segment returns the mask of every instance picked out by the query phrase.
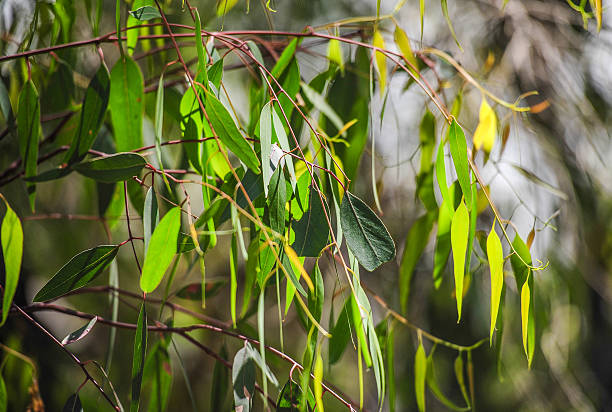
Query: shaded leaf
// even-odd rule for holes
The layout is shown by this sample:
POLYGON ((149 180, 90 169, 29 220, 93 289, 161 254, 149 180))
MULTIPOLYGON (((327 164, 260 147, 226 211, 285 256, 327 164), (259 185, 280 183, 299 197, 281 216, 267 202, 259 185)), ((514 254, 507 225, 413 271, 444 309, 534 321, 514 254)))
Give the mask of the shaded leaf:
MULTIPOLYGON (((41 127, 40 124, 40 103, 37 91, 32 81, 28 80, 25 84, 19 96, 17 118, 17 131, 19 142, 19 148, 26 179, 37 175, 38 147, 41 127)), ((31 210, 34 211, 35 197, 35 185, 29 182, 26 184, 31 210)))
POLYGON ((139 154, 129 153, 118 153, 107 156, 97 158, 74 165, 74 169, 82 175, 103 183, 113 183, 127 180, 138 175, 143 168, 147 163, 145 159, 139 154))
POLYGON ((451 224, 451 241, 453 256, 454 268, 455 290, 457 304, 458 322, 461 318, 464 280, 466 255, 469 231, 469 214, 465 205, 462 200, 459 206, 453 216, 451 224))
POLYGON ((140 21, 144 21, 162 17, 161 16, 157 8, 152 6, 145 6, 138 9, 129 11, 129 14, 136 19, 140 21))
POLYGON ((113 134, 118 152, 125 152, 133 150, 142 146, 142 131, 144 107, 144 82, 142 73, 137 63, 128 56, 124 54, 115 64, 111 72, 111 84, 109 102, 111 113, 111 119, 113 127, 113 134))
POLYGON ((465 401, 468 406, 470 405, 470 400, 465 383, 464 372, 464 364, 461 352, 460 352, 454 362, 454 370, 456 379, 461 391, 463 397, 465 401))
MULTIPOLYGON (((212 384, 210 403, 210 410, 221 409, 225 407, 229 386, 229 376, 228 371, 225 365, 219 361, 216 361, 213 369, 212 384)), ((227 350, 225 345, 223 345, 219 354, 222 359, 227 359, 227 350)))
MULTIPOLYGON (((300 400, 302 393, 301 387, 290 379, 285 384, 279 395, 277 402, 277 412, 298 412, 300 400)), ((311 412, 315 405, 314 395, 309 390, 307 401, 307 411, 311 412)))
POLYGON ((76 393, 70 396, 67 401, 64 405, 62 412, 83 412, 83 408, 79 397, 76 393))
POLYGON ((270 190, 268 198, 269 216, 270 228, 272 229, 281 235, 284 235, 285 231, 285 220, 287 196, 287 188, 285 179, 282 168, 278 167, 274 173, 271 180, 269 190, 270 190))
POLYGON ((92 281, 110 264, 117 254, 119 247, 115 245, 102 245, 84 251, 76 255, 57 272, 36 295, 33 300, 35 302, 41 302, 51 300, 59 297, 73 290, 79 289, 92 281))
POLYGON ((328 208, 323 196, 319 196, 318 190, 311 185, 309 188, 309 195, 308 208, 304 213, 299 221, 294 221, 292 226, 295 233, 295 240, 292 247, 299 256, 318 257, 322 249, 327 245, 329 236, 329 227, 325 215, 329 213, 328 208))
POLYGON ((347 345, 350 339, 350 333, 349 318, 352 318, 350 297, 346 301, 341 310, 337 320, 331 331, 332 336, 329 341, 329 349, 328 360, 330 365, 335 363, 339 360, 347 345))
POLYGON ((62 345, 67 345, 78 341, 84 338, 91 330, 97 321, 98 317, 94 316, 89 322, 80 328, 66 336, 62 341, 62 345))
POLYGON ((145 302, 142 302, 137 323, 137 327, 134 340, 133 351, 132 373, 131 376, 131 393, 130 412, 138 412, 139 408, 142 382, 145 359, 146 355, 148 330, 147 325, 147 316, 145 302))
POLYGON ((23 232, 20 220, 7 201, 3 198, 6 205, 6 212, 0 229, 0 233, 4 263, 5 279, 3 287, 2 319, 0 326, 4 325, 10 310, 13 299, 19 280, 23 251, 23 232))
MULTIPOLYGON (((202 297, 202 287, 201 282, 189 284, 181 288, 176 294, 177 297, 184 299, 196 301, 201 301, 202 297)), ((215 280, 208 279, 205 283, 205 296, 208 298, 216 295, 227 283, 227 279, 215 280)))
POLYGON ((253 397, 255 389, 255 383, 256 375, 255 364, 247 347, 245 346, 236 353, 233 361, 232 372, 232 376, 234 400, 234 404, 237 411, 244 412, 249 412, 251 407, 251 400, 253 397))
POLYGON ((426 382, 427 380, 427 385, 438 400, 448 408, 455 411, 468 411, 471 409, 469 406, 463 407, 457 405, 443 394, 440 388, 439 388, 435 374, 434 362, 433 357, 433 351, 427 358, 427 374, 426 382))
MULTIPOLYGON (((150 240, 155 228, 159 222, 159 213, 156 194, 153 184, 148 190, 145 198, 143 214, 143 226, 144 248, 145 256, 149 245, 150 240)), ((181 252, 181 246, 179 242, 179 252, 181 252)))

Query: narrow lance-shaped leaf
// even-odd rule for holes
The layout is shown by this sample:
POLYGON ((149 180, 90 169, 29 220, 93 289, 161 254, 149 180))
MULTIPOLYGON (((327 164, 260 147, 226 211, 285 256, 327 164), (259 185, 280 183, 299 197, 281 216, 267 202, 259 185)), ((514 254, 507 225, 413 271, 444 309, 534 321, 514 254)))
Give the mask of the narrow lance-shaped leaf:
MULTIPOLYGON (((291 150, 286 132, 282 122, 276 110, 272 110, 272 125, 274 133, 283 152, 289 153, 291 150)), ((294 167, 293 158, 291 155, 285 155, 282 159, 286 165, 289 173, 291 186, 294 191, 297 183, 297 179, 294 167)), ((278 168, 281 166, 283 162, 279 162, 278 168)))
POLYGON ((324 412, 323 399, 322 400, 323 393, 322 383, 323 375, 323 362, 320 350, 321 347, 320 344, 317 350, 315 362, 314 367, 314 390, 315 400, 317 411, 324 412))
POLYGON ((406 34, 402 28, 397 24, 394 33, 394 39, 396 44, 399 48, 405 60, 411 64, 415 68, 410 67, 410 69, 414 74, 418 76, 418 63, 414 54, 411 47, 410 42, 406 34))
POLYGON ((332 338, 331 336, 329 343, 329 360, 330 365, 335 363, 339 360, 347 345, 350 339, 350 330, 349 319, 351 316, 351 302, 349 297, 346 301, 341 310, 337 320, 331 331, 332 338))
POLYGON ((75 393, 70 396, 64 405, 62 412, 83 412, 83 408, 79 397, 77 393, 75 393))
POLYGON ((531 256, 528 248, 517 233, 512 243, 512 246, 515 252, 511 257, 511 263, 515 276, 517 287, 521 292, 521 316, 523 343, 530 367, 535 349, 535 324, 534 301, 534 281, 533 274, 529 265, 531 265, 531 256))
POLYGON ((415 381, 414 379, 415 390, 415 394, 419 411, 422 412, 425 410, 425 387, 427 371, 427 360, 424 348, 421 342, 420 342, 415 355, 414 367, 415 381))
POLYGON ((251 402, 255 389, 255 381, 256 375, 255 364, 249 350, 245 346, 236 353, 233 361, 232 372, 232 376, 234 399, 234 404, 237 411, 244 412, 249 412, 251 408, 251 402))
POLYGON ((102 245, 83 251, 75 256, 58 271, 36 295, 33 300, 35 302, 41 302, 51 300, 62 296, 71 291, 85 286, 92 281, 110 264, 117 254, 119 246, 114 245, 102 245))
POLYGON ((62 341, 62 345, 67 345, 78 341, 84 338, 90 332, 97 321, 98 317, 94 316, 88 323, 75 331, 66 336, 62 341))
POLYGON ((471 404, 467 389, 465 382, 464 371, 464 365, 463 358, 460 352, 454 362, 454 370, 456 379, 461 391, 463 397, 467 405, 470 406, 471 404))
POLYGON ((260 117, 260 121, 259 125, 260 131, 261 164, 264 187, 265 196, 268 197, 268 188, 272 174, 272 168, 270 164, 270 160, 272 141, 272 125, 271 102, 268 102, 262 109, 260 117))
POLYGON ((436 177, 440 191, 443 201, 441 207, 446 207, 447 213, 452 216, 454 212, 453 202, 450 196, 449 189, 447 184, 446 173, 444 150, 444 141, 441 141, 438 148, 435 165, 436 177))
POLYGON ((292 247, 299 256, 303 256, 318 257, 322 249, 328 244, 329 228, 325 213, 329 214, 328 208, 324 198, 314 186, 310 186, 309 191, 309 205, 307 209, 300 220, 293 223, 293 228, 295 232, 295 240, 292 247))
POLYGON ((468 240, 469 222, 469 213, 463 201, 462 200, 453 217, 451 225, 451 241, 454 265, 455 290, 458 316, 458 323, 461 319, 463 292, 463 286, 465 270, 465 260, 468 240))
POLYGON ((435 372, 433 350, 427 358, 427 375, 426 379, 427 385, 436 398, 449 409, 459 412, 468 411, 472 408, 468 407, 470 406, 464 407, 459 406, 452 401, 446 397, 438 385, 435 372))
POLYGON ((6 387, 4 379, 0 373, 0 411, 7 411, 8 397, 6 389, 6 387))
POLYGON ((344 75, 344 60, 341 47, 340 41, 336 39, 331 39, 328 43, 328 47, 327 56, 330 62, 335 63, 340 69, 344 75))
POLYGON ((147 163, 145 159, 140 155, 136 153, 119 153, 111 155, 97 158, 74 165, 74 169, 82 175, 103 183, 114 183, 130 179, 134 176, 137 176, 147 163))
POLYGON ((461 127, 453 120, 449 130, 449 138, 451 154, 457 175, 460 186, 463 192, 467 208, 471 210, 471 184, 470 180, 467 147, 465 136, 461 127))
MULTIPOLYGON (((380 87, 380 95, 383 96, 385 91, 386 83, 387 72, 386 61, 386 57, 381 51, 375 51, 375 59, 377 71, 379 75, 380 87)), ((385 50, 385 45, 383 37, 379 30, 375 30, 373 36, 372 42, 373 46, 385 50)))
MULTIPOLYGON (((26 178, 36 176, 37 171, 38 151, 38 145, 40 133, 40 105, 38 93, 32 81, 28 80, 24 86, 19 96, 17 120, 17 129, 19 141, 19 147, 26 178)), ((34 210, 35 198, 35 184, 27 182, 26 186, 32 211, 34 210)))
POLYGON ((143 302, 140 309, 134 341, 132 371, 131 379, 132 383, 131 395, 130 412, 138 412, 140 401, 141 387, 146 353, 148 329, 147 326, 147 318, 145 302, 143 302))
POLYGON ((7 201, 3 198, 6 205, 6 212, 1 225, 0 233, 5 272, 5 278, 3 294, 2 313, 2 318, 0 326, 5 324, 19 280, 23 251, 23 234, 21 222, 16 214, 12 209, 7 201))
POLYGON ((142 146, 142 130, 144 107, 144 81, 140 68, 137 63, 128 56, 124 54, 116 63, 111 72, 111 83, 109 104, 111 111, 111 118, 117 150, 119 152, 125 152, 133 150, 142 146))
POLYGON ((143 218, 143 228, 144 246, 145 256, 151 239, 151 237, 156 227, 159 222, 159 213, 156 194, 154 186, 151 186, 147 192, 145 199, 144 205, 143 218))
POLYGON ((181 210, 178 206, 168 211, 156 227, 149 243, 142 269, 142 274, 140 280, 140 287, 144 292, 149 293, 155 290, 160 283, 176 252, 176 246, 181 222, 180 218, 181 210))
POLYGON ((486 153, 490 153, 494 145, 497 129, 497 119, 495 113, 488 103, 485 97, 483 96, 480 108, 479 117, 479 123, 473 137, 473 143, 476 150, 483 148, 486 153))
POLYGON ((385 226, 375 213, 360 199, 347 191, 340 206, 340 218, 343 232, 346 238, 348 246, 359 262, 366 270, 370 271, 374 270, 384 263, 392 260, 395 256, 396 251, 394 242, 385 226))
POLYGON ((487 254, 490 272, 491 296, 490 346, 492 343, 493 333, 496 325, 502 290, 504 280, 503 277, 503 251, 500 239, 499 238, 495 231, 495 221, 487 240, 487 254))
POLYGON ((441 5, 442 11, 450 31, 452 36, 460 50, 463 51, 463 50, 456 36, 448 11, 447 0, 441 0, 441 5))

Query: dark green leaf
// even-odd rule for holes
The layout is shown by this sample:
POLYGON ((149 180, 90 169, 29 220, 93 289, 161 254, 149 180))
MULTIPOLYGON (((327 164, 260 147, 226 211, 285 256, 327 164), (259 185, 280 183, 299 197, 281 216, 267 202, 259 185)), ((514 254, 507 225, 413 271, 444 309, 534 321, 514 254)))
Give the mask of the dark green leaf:
POLYGON ((245 346, 237 352, 234 358, 232 369, 232 376, 234 399, 234 404, 237 410, 241 410, 243 412, 249 412, 251 407, 251 401, 254 395, 256 374, 255 363, 251 355, 251 351, 245 346))
POLYGON ((118 152, 125 152, 133 150, 142 146, 142 130, 144 107, 144 81, 140 68, 137 63, 128 56, 124 54, 116 63, 111 72, 111 84, 109 105, 111 110, 111 117, 116 145, 118 152))
POLYGON ((83 251, 75 256, 58 271, 36 295, 33 300, 35 302, 41 302, 51 300, 59 297, 73 290, 83 287, 95 279, 110 263, 115 257, 118 251, 119 247, 114 245, 102 245, 83 251))
POLYGON ((326 218, 326 211, 329 216, 328 208, 323 196, 319 196, 319 191, 311 185, 309 189, 309 197, 308 208, 302 216, 301 220, 293 222, 293 227, 295 234, 295 240, 292 247, 299 256, 303 256, 318 257, 324 247, 328 244, 329 232, 329 227, 326 218))
POLYGON ((30 182, 43 182, 55 180, 66 176, 73 171, 71 168, 67 167, 65 168, 61 168, 51 169, 41 173, 35 176, 27 178, 24 178, 25 181, 30 182))
MULTIPOLYGON (((17 129, 19 141, 19 147, 26 178, 36 176, 37 172, 38 150, 40 131, 40 104, 38 94, 33 82, 30 79, 24 86, 19 96, 17 120, 17 129)), ((27 182, 26 187, 28 192, 31 210, 34 211, 35 195, 35 185, 27 182)))
POLYGON ((314 318, 319 322, 321 318, 324 300, 324 284, 322 274, 317 261, 314 267, 314 274, 313 278, 314 286, 314 291, 308 289, 308 308, 314 318))
POLYGON ((91 330, 97 321, 98 317, 94 316, 89 322, 80 328, 66 336, 62 341, 62 345, 67 345, 78 341, 84 338, 91 330))
POLYGON ((79 397, 77 393, 71 395, 65 404, 62 410, 62 412, 83 412, 83 408, 79 397))
POLYGON ((2 374, 0 374, 0 411, 6 412, 7 410, 8 398, 7 394, 6 387, 2 374))
POLYGON ((278 167, 272 176, 270 183, 268 200, 270 228, 282 235, 284 235, 285 229, 285 220, 287 196, 287 187, 285 178, 281 167, 278 167))
POLYGON ((19 280, 23 251, 23 233, 21 221, 5 199, 6 208, 6 212, 1 225, 0 233, 4 262, 5 278, 3 294, 2 313, 2 319, 0 326, 4 325, 8 315, 19 280))
POLYGON ((157 8, 152 6, 145 6, 139 8, 135 10, 129 11, 129 14, 139 21, 144 21, 162 17, 161 16, 157 8))
POLYGON ((454 119, 449 130, 449 138, 451 154, 457 175, 460 186, 462 190, 467 208, 471 210, 471 190, 470 173, 468 161, 467 146, 465 136, 462 129, 454 119))
MULTIPOLYGON (((277 412, 299 412, 299 407, 300 399, 302 391, 298 384, 289 379, 284 386, 279 395, 277 402, 277 412)), ((311 412, 315 402, 314 397, 309 389, 309 394, 307 402, 307 411, 311 412)))
POLYGON ((74 165, 74 169, 82 175, 103 183, 113 183, 127 180, 138 175, 147 162, 141 155, 134 153, 119 153, 111 155, 97 158, 74 165))
POLYGON ((427 375, 426 381, 428 386, 436 398, 443 404, 448 408, 455 411, 468 411, 472 408, 468 407, 470 406, 464 407, 459 406, 445 396, 442 392, 438 385, 435 373, 433 357, 433 352, 427 359, 427 371, 426 375, 427 375))
MULTIPOLYGON (((145 199, 144 205, 143 216, 143 228, 144 246, 145 256, 150 240, 155 228, 159 222, 159 213, 156 194, 155 191, 154 186, 151 186, 147 192, 145 199)), ((179 244, 179 252, 180 250, 180 242, 179 244)))
POLYGON ((359 262, 366 270, 370 271, 374 270, 384 263, 394 259, 396 251, 395 245, 387 229, 378 217, 363 201, 347 191, 341 204, 340 209, 340 214, 342 229, 347 241, 348 246, 359 262))
MULTIPOLYGON (((176 294, 177 297, 184 299, 192 300, 197 301, 201 301, 202 297, 202 291, 201 282, 197 283, 192 283, 185 286, 180 289, 176 294)), ((207 279, 205 283, 205 294, 206 298, 208 298, 216 295, 227 283, 227 279, 215 280, 207 279)))
POLYGON ((147 316, 145 302, 143 302, 140 309, 134 341, 133 357, 131 381, 132 383, 130 408, 130 412, 138 412, 139 408, 144 365, 146 355, 148 330, 147 323, 147 316))
POLYGON ((221 142, 225 145, 243 162, 256 174, 260 173, 259 161, 253 149, 237 128, 230 114, 222 103, 211 93, 207 91, 206 96, 206 107, 211 123, 221 142))
MULTIPOLYGON (((226 366, 219 361, 216 361, 213 371, 211 395, 210 400, 210 410, 226 410, 225 407, 229 386, 229 375, 226 366)), ((227 350, 224 344, 221 349, 220 354, 221 358, 227 359, 227 350)))
POLYGON ((161 281, 165 272, 169 266, 176 252, 176 248, 172 245, 176 245, 181 224, 181 211, 180 207, 176 207, 167 212, 166 214, 156 227, 151 238, 145 257, 140 282, 140 287, 144 292, 149 293, 156 289, 161 281))
POLYGON ((351 307, 350 298, 348 298, 342 308, 339 316, 335 324, 330 332, 332 336, 329 341, 329 363, 332 364, 336 363, 340 358, 346 347, 350 339, 350 331, 349 318, 351 318, 351 307))

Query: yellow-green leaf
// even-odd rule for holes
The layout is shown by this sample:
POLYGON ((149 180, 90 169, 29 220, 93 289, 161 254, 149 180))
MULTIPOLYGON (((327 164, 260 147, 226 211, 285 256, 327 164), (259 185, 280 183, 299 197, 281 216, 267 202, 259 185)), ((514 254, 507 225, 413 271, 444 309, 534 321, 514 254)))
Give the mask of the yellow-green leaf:
MULTIPOLYGON (((385 55, 381 52, 377 51, 375 54, 376 67, 379 75, 380 87, 380 93, 382 97, 384 94, 386 83, 386 59, 385 55)), ((376 30, 373 35, 372 45, 380 49, 385 49, 385 45, 383 37, 380 32, 376 30)))
MULTIPOLYGON (((406 34, 403 29, 401 29, 399 25, 396 25, 394 35, 394 39, 396 44, 400 50, 405 60, 412 64, 416 69, 418 66, 418 64, 411 47, 410 42, 406 34)), ((413 70, 414 75, 418 73, 413 70)))
POLYGON ((595 0, 593 1, 594 3, 595 15, 597 23, 597 29, 598 33, 601 29, 602 23, 602 0, 595 0))
POLYGON ((451 241, 454 265, 455 290, 456 296, 458 316, 458 322, 460 321, 462 309, 463 288, 465 269, 466 250, 467 250, 469 226, 469 214, 463 199, 454 214, 451 224, 451 241))
POLYGON ((21 265, 23 250, 23 233, 21 223, 18 217, 5 199, 6 208, 6 212, 1 224, 1 240, 5 271, 5 278, 2 308, 2 318, 0 326, 4 324, 7 318, 13 299, 18 283, 21 265))
POLYGON ((340 41, 336 39, 331 39, 328 44, 328 52, 327 56, 330 62, 336 63, 344 75, 344 61, 340 41))
POLYGON ((491 107, 486 100, 487 99, 483 97, 480 109, 479 118, 479 123, 473 137, 473 143, 476 150, 483 148, 486 153, 490 153, 493 147, 495 141, 497 128, 497 119, 495 114, 491 107))
MULTIPOLYGON (((528 324, 529 320, 530 298, 530 294, 529 283, 527 279, 523 284, 521 291, 521 314, 522 336, 523 346, 526 354, 529 358, 528 345, 528 324)), ((532 274, 528 273, 528 278, 532 274)))
POLYGON ((217 9, 216 7, 217 16, 223 16, 237 4, 238 0, 221 0, 217 2, 217 9))
POLYGON ((492 345, 492 339, 497 319, 503 284, 503 251, 500 239, 499 238, 495 231, 495 222, 487 239, 487 253, 490 270, 491 294, 491 312, 490 335, 490 345, 492 345))
POLYGON ((425 410, 425 386, 427 371, 427 360, 425 351, 421 342, 417 349, 415 357, 414 371, 415 375, 415 394, 419 411, 422 412, 425 410))
POLYGON ((314 390, 316 406, 317 411, 323 412, 324 410, 322 398, 323 392, 322 388, 323 370, 323 362, 320 351, 320 345, 317 351, 315 363, 314 368, 314 390))

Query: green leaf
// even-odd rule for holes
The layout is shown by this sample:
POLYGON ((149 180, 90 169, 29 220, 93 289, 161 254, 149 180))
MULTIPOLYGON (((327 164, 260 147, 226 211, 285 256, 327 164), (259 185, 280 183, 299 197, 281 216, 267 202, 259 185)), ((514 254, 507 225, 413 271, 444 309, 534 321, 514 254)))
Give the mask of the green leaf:
POLYGON ((315 400, 317 411, 323 412, 324 410, 323 402, 322 398, 323 394, 322 382, 323 376, 323 362, 320 351, 320 345, 316 353, 313 375, 314 375, 314 388, 315 400))
POLYGON ((97 321, 99 317, 95 316, 89 322, 77 330, 72 332, 64 338, 61 342, 64 346, 78 341, 84 338, 91 330, 97 321))
POLYGON ((147 356, 144 364, 143 375, 143 382, 150 382, 148 411, 155 412, 163 411, 167 410, 167 405, 173 378, 172 372, 172 368, 169 355, 167 349, 167 343, 163 340, 158 340, 147 356))
MULTIPOLYGON (((300 400, 302 395, 302 391, 299 385, 290 378, 285 384, 279 394, 276 412, 298 412, 300 400)), ((315 404, 315 399, 309 388, 307 400, 307 407, 306 411, 309 412, 313 411, 315 404)))
POLYGON ((439 188, 441 193, 442 199, 442 203, 441 207, 446 207, 446 213, 452 215, 454 212, 454 203, 450 196, 446 178, 446 172, 444 150, 444 141, 441 141, 438 148, 435 164, 436 176, 439 188))
POLYGON ((328 360, 330 365, 336 363, 340 358, 349 342, 351 333, 350 331, 349 318, 351 318, 351 302, 349 297, 343 306, 335 324, 330 332, 332 336, 329 341, 329 349, 328 360))
POLYGON ((340 69, 343 74, 344 72, 344 60, 341 47, 340 41, 336 39, 331 39, 328 43, 328 47, 327 56, 329 61, 335 63, 340 69))
POLYGON ((237 4, 238 0, 218 0, 217 3, 217 9, 216 7, 217 16, 223 16, 237 4))
POLYGON ((140 21, 145 21, 161 17, 161 16, 157 8, 152 6, 145 6, 137 9, 129 11, 129 14, 136 19, 140 21))
POLYGON ((2 376, 2 374, 0 374, 0 411, 5 412, 7 411, 8 398, 6 388, 5 382, 2 376))
POLYGON ((298 45, 302 40, 298 38, 294 38, 285 48, 283 52, 277 61, 271 72, 272 77, 279 78, 285 69, 290 63, 294 56, 298 45))
POLYGON ((463 51, 463 49, 458 40, 455 33, 450 17, 448 11, 447 0, 441 0, 441 5, 442 11, 450 31, 452 36, 460 50, 463 51))
POLYGON ((511 265, 516 279, 517 289, 521 291, 521 312, 523 343, 530 367, 533 358, 535 349, 535 322, 534 299, 534 284, 533 275, 528 265, 532 265, 532 261, 529 249, 517 233, 512 243, 515 253, 511 255, 511 265))
POLYGON ((462 129, 454 119, 449 130, 449 138, 451 154, 457 175, 459 183, 463 193, 468 210, 472 208, 471 201, 471 185, 469 173, 470 173, 469 169, 466 140, 462 129))
POLYGON ((74 169, 81 174, 102 183, 113 183, 130 179, 134 176, 138 176, 140 172, 147 163, 145 159, 140 155, 136 153, 128 153, 118 153, 107 156, 95 158, 91 160, 74 165, 74 169))
POLYGON ((503 251, 501 242, 495 231, 495 220, 490 233, 487 239, 487 254, 490 271, 491 295, 491 302, 490 341, 490 345, 492 345, 493 337, 493 333, 496 325, 502 290, 504 280, 503 275, 503 251))
POLYGON ((137 323, 137 327, 134 340, 133 353, 133 358, 131 380, 132 384, 131 393, 130 412, 138 412, 139 408, 144 365, 146 355, 148 330, 147 323, 147 315, 144 301, 142 302, 137 323))
POLYGON ((420 256, 427 245, 435 217, 435 213, 427 213, 419 218, 412 226, 407 236, 403 255, 400 267, 399 284, 400 300, 402 309, 405 313, 409 295, 412 277, 420 256))
POLYGON ((451 410, 460 412, 463 411, 468 411, 472 408, 468 407, 462 407, 456 404, 445 396, 442 392, 438 385, 435 372, 433 352, 427 357, 427 379, 426 377, 427 385, 431 391, 438 400, 448 408, 451 410))
POLYGON ((321 318, 323 308, 324 300, 324 283, 321 271, 319 267, 318 262, 315 262, 314 269, 314 274, 313 278, 314 284, 314 290, 308 290, 308 302, 307 306, 312 315, 318 323, 321 318))
POLYGON ((319 197, 319 192, 311 185, 309 189, 309 206, 299 221, 294 221, 292 226, 295 233, 295 240, 292 247, 299 256, 318 257, 321 252, 328 242, 329 234, 329 228, 325 215, 329 214, 328 207, 324 200, 324 196, 319 197))
MULTIPOLYGON (((307 99, 314 105, 314 107, 327 117, 334 126, 339 130, 343 129, 344 123, 331 105, 326 101, 324 96, 323 96, 307 84, 303 82, 301 84, 302 90, 307 99)), ((342 136, 346 136, 346 132, 342 132, 342 136)))
POLYGON ((64 159, 65 163, 73 164, 81 160, 88 152, 96 138, 105 116, 109 101, 110 88, 110 76, 106 66, 103 62, 100 67, 90 82, 82 104, 79 122, 71 146, 64 159))
POLYGON ((470 406, 470 400, 465 383, 464 372, 464 364, 461 352, 460 352, 454 362, 454 369, 455 375, 463 397, 467 405, 470 406))
POLYGON ((79 397, 77 393, 75 393, 70 396, 67 401, 64 405, 62 412, 83 412, 83 408, 79 397))
MULTIPOLYGON (((19 140, 19 148, 26 179, 37 175, 38 147, 41 127, 40 124, 40 103, 38 93, 33 83, 30 79, 24 86, 19 96, 17 120, 17 132, 19 140)), ((26 186, 29 198, 31 210, 34 211, 35 199, 35 184, 28 182, 26 186)))
POLYGON ((251 355, 251 351, 247 348, 248 342, 244 347, 237 352, 233 361, 232 372, 232 376, 234 399, 234 403, 236 410, 243 412, 249 412, 251 408, 251 401, 254 395, 256 374, 255 363, 251 355))
MULTIPOLYGON (((143 226, 144 248, 145 256, 154 230, 159 222, 159 213, 157 199, 154 186, 152 185, 147 192, 144 203, 143 218, 143 226)), ((190 239, 192 238, 188 237, 186 238, 190 239)), ((181 252, 180 248, 178 252, 181 252)))
POLYGON ((242 135, 236 126, 230 114, 222 103, 211 93, 206 91, 206 108, 212 125, 220 140, 246 165, 256 174, 260 173, 260 165, 256 155, 253 149, 248 142, 242 135))
POLYGON ((128 56, 124 54, 117 62, 113 68, 111 74, 111 79, 110 98, 109 102, 111 113, 111 118, 116 146, 118 152, 127 152, 143 146, 142 130, 144 107, 144 81, 140 68, 137 63, 128 56))
MULTIPOLYGON (((189 284, 181 288, 176 294, 176 296, 182 299, 197 301, 201 301, 202 297, 202 286, 201 282, 189 284)), ((205 283, 205 296, 208 298, 216 295, 227 283, 227 279, 221 279, 217 280, 207 279, 205 283)))
POLYGON ((176 252, 176 246, 181 223, 181 211, 180 207, 176 207, 167 212, 166 214, 155 228, 150 240, 142 269, 142 274, 140 280, 140 287, 144 292, 149 293, 155 290, 160 283, 176 252))
POLYGON ((348 246, 359 262, 367 271, 373 271, 384 263, 394 259, 396 252, 395 245, 387 229, 375 213, 360 199, 347 191, 346 192, 340 207, 340 218, 343 232, 346 238, 348 246))
POLYGON ((427 360, 424 348, 421 342, 420 342, 415 355, 414 367, 415 381, 415 392, 417 403, 418 408, 420 412, 425 411, 425 387, 427 371, 427 360))
MULTIPOLYGON (((229 386, 229 375, 226 366, 219 361, 216 361, 213 369, 212 384, 210 399, 210 410, 220 409, 225 410, 226 403, 229 386)), ((222 359, 227 359, 227 350, 225 344, 221 348, 220 355, 222 359)))
POLYGON ((467 247, 469 230, 469 213, 463 201, 462 200, 452 219, 451 226, 451 241, 453 256, 454 268, 455 288, 458 316, 458 324, 461 318, 463 293, 463 286, 465 271, 465 259, 467 247))
POLYGON ((3 81, 0 81, 0 110, 4 117, 4 119, 8 127, 12 127, 13 125, 14 117, 10 99, 8 90, 7 90, 5 85, 3 81))
POLYGON ((282 168, 278 167, 272 176, 269 189, 269 195, 267 200, 269 209, 269 214, 270 228, 272 229, 281 235, 284 235, 285 229, 286 201, 287 203, 287 187, 282 168))
POLYGON ((531 296, 528 280, 522 284, 520 297, 521 303, 521 318, 522 340, 525 353, 529 359, 528 337, 529 331, 530 304, 530 300, 531 296))
POLYGON ((20 220, 7 201, 3 198, 6 205, 6 212, 1 225, 0 233, 4 262, 5 278, 3 294, 2 315, 2 319, 0 326, 4 325, 8 316, 15 292, 18 285, 22 259, 23 251, 23 232, 20 220))
POLYGON ((261 112, 259 125, 260 131, 261 163, 264 188, 265 196, 268 197, 268 186, 273 173, 271 163, 272 129, 272 118, 271 109, 272 103, 270 102, 264 105, 261 112))
POLYGON ((450 234, 451 224, 455 209, 454 208, 456 189, 455 191, 456 184, 453 184, 449 189, 448 199, 443 200, 439 210, 436 243, 434 253, 434 268, 433 273, 434 287, 438 289, 442 281, 442 275, 445 268, 446 267, 451 250, 451 241, 450 234), (447 206, 447 200, 451 203, 450 207, 447 206))
MULTIPOLYGON (((291 150, 285 129, 281 120, 276 110, 272 110, 272 123, 273 131, 276 137, 281 148, 285 152, 290 152, 291 150)), ((296 174, 294 168, 293 158, 291 155, 283 156, 284 163, 286 164, 289 175, 291 179, 290 182, 294 192, 297 182, 296 174)))
POLYGON ((42 302, 51 300, 64 295, 69 292, 85 286, 92 281, 110 264, 117 254, 119 247, 115 245, 102 245, 83 251, 75 256, 58 271, 36 295, 33 300, 35 302, 42 302))

